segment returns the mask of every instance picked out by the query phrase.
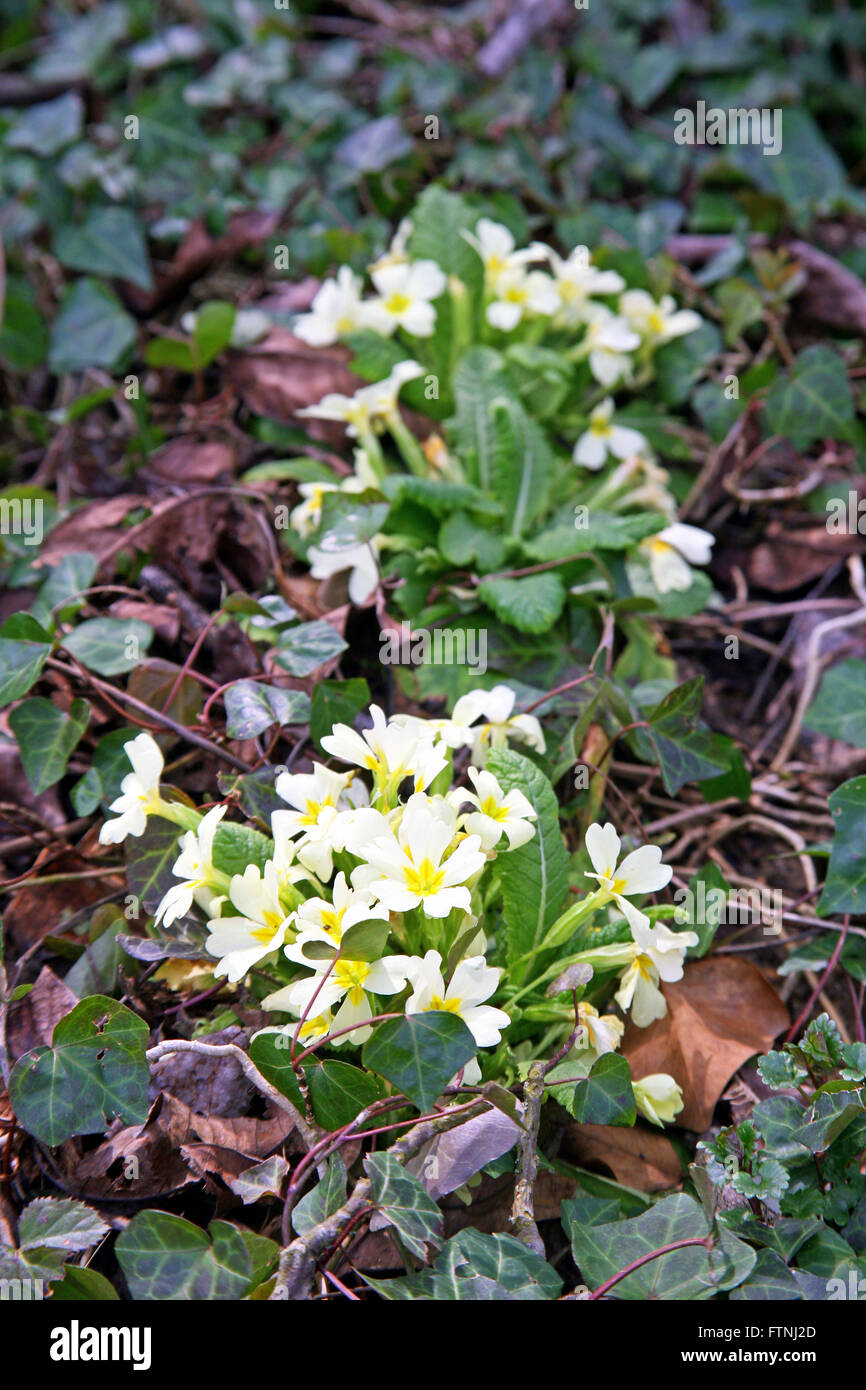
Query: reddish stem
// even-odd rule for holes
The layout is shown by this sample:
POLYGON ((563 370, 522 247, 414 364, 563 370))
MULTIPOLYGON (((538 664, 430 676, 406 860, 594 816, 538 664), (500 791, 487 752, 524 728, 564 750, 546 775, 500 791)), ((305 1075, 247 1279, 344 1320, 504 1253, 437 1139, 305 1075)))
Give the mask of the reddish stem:
POLYGON ((600 1299, 610 1290, 630 1274, 646 1264, 666 1254, 681 1248, 692 1246, 702 1245, 709 1250, 712 1244, 710 1236, 683 1239, 669 1244, 653 1251, 641 1257, 619 1271, 590 1294, 589 1302, 600 1299))

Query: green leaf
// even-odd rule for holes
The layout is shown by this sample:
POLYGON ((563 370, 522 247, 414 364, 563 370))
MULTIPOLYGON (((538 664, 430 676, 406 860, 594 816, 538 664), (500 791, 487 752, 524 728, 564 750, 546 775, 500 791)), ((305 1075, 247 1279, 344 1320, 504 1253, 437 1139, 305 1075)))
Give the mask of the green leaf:
POLYGON ((359 174, 380 173, 393 163, 406 157, 412 149, 412 141, 396 115, 390 114, 368 121, 345 137, 335 149, 333 157, 359 174))
POLYGON ((223 1221, 212 1221, 207 1233, 183 1218, 165 1212, 149 1210, 137 1214, 117 1239, 115 1251, 133 1300, 239 1300, 249 1293, 273 1272, 279 1248, 274 1242, 223 1221))
POLYGON ((822 345, 814 345, 800 352, 792 366, 772 387, 765 402, 765 413, 770 433, 787 436, 798 449, 804 450, 817 440, 826 439, 844 440, 850 438, 855 418, 853 395, 843 359, 832 348, 822 345))
POLYGON ((62 226, 55 235, 54 250, 60 262, 73 268, 109 278, 116 278, 136 285, 145 290, 152 289, 152 278, 145 240, 140 221, 130 209, 123 207, 105 207, 92 211, 81 227, 62 226))
POLYGON ((531 521, 546 510, 548 488, 553 468, 553 456, 544 432, 511 395, 494 400, 492 407, 498 436, 497 457, 494 484, 495 495, 504 501, 506 525, 512 537, 520 537, 531 521))
POLYGON ((209 301, 201 306, 196 312, 192 336, 192 348, 194 361, 199 368, 207 367, 230 343, 236 313, 234 305, 221 301, 209 301))
POLYGON ((353 548, 370 540, 381 531, 389 511, 389 502, 381 500, 380 494, 368 488, 364 493, 329 492, 325 494, 322 501, 321 518, 313 543, 330 554, 353 548))
MULTIPOLYGON (((699 1204, 684 1192, 664 1198, 647 1211, 631 1219, 593 1225, 571 1224, 573 1253, 584 1281, 596 1287, 640 1258, 677 1241, 708 1236, 707 1218, 699 1204)), ((711 1253, 701 1245, 682 1247, 653 1259, 621 1280, 611 1292, 611 1296, 623 1300, 704 1300, 720 1289, 729 1288, 745 1279, 755 1264, 755 1253, 726 1231, 721 1237, 722 1250, 711 1253)))
POLYGON ((262 872, 268 860, 273 857, 274 849, 273 842, 269 837, 254 829, 235 822, 222 822, 218 826, 214 837, 213 860, 215 867, 230 876, 243 873, 248 864, 254 864, 262 872))
POLYGON ((817 907, 819 916, 832 916, 848 913, 859 915, 866 911, 866 806, 866 775, 846 781, 829 796, 828 803, 835 822, 835 829, 825 885, 817 907))
POLYGON ((283 689, 253 680, 240 680, 225 691, 226 731, 230 738, 247 739, 255 737, 274 725, 303 724, 308 722, 310 717, 310 698, 305 692, 283 689))
MULTIPOLYGON (((693 950, 696 957, 703 957, 711 946, 726 909, 730 886, 718 866, 710 862, 691 878, 675 915, 675 930, 695 931, 698 936, 698 946, 693 950)), ((679 903, 682 890, 678 890, 673 897, 679 903)))
POLYGON ((387 1151, 368 1155, 364 1162, 365 1170, 370 1179, 373 1199, 379 1211, 398 1232, 403 1246, 420 1260, 426 1260, 428 1245, 438 1249, 441 1243, 442 1213, 418 1179, 408 1172, 397 1157, 387 1151))
POLYGON ((314 1116, 325 1130, 334 1131, 350 1123, 365 1108, 381 1097, 382 1091, 378 1080, 355 1066, 339 1061, 328 1059, 320 1063, 315 1061, 304 1064, 304 1072, 309 1089, 314 1116))
POLYGON ((52 1302, 65 1301, 119 1301, 119 1296, 106 1277, 97 1271, 87 1267, 75 1265, 65 1265, 63 1279, 52 1287, 52 1302))
POLYGON ((69 758, 86 729, 90 715, 89 706, 84 699, 73 699, 69 713, 65 713, 49 700, 36 697, 23 702, 10 713, 9 722, 18 743, 21 760, 32 790, 38 795, 59 781, 65 773, 69 758))
POLYGON ((273 651, 274 660, 296 677, 306 677, 347 650, 348 645, 329 622, 323 619, 300 624, 281 634, 279 644, 273 651))
POLYGON ((24 276, 10 275, 7 282, 2 324, 0 324, 0 357, 9 369, 21 373, 28 372, 43 362, 47 344, 47 330, 35 293, 24 276))
POLYGON ((705 321, 698 329, 665 345, 656 352, 654 362, 660 396, 665 404, 673 406, 683 404, 688 398, 696 382, 710 362, 720 354, 722 346, 720 333, 715 324, 705 321))
POLYGON ((385 1280, 375 1280, 365 1276, 367 1282, 386 1300, 480 1301, 536 1301, 557 1299, 562 1289, 562 1281, 550 1265, 516 1238, 502 1234, 484 1234, 470 1227, 458 1233, 447 1242, 431 1268, 405 1278, 385 1280))
POLYGON ((458 1016, 446 1012, 430 1011, 388 1021, 379 1025, 363 1049, 363 1064, 389 1081, 423 1112, 429 1111, 452 1077, 476 1054, 477 1046, 471 1032, 458 1016))
POLYGON ((827 1298, 827 1281, 802 1271, 789 1268, 779 1254, 771 1250, 763 1250, 758 1253, 754 1267, 744 1282, 730 1293, 731 1300, 742 1301, 817 1301, 827 1298))
POLYGON ((316 683, 313 691, 310 724, 310 735, 317 748, 322 751, 321 738, 331 733, 334 725, 340 721, 351 726, 357 714, 369 705, 371 696, 367 681, 361 677, 348 680, 327 680, 316 683))
POLYGON ((42 1142, 54 1146, 75 1135, 104 1132, 116 1117, 128 1124, 143 1123, 147 1113, 149 1074, 145 1056, 148 1032, 145 1022, 119 1002, 97 995, 84 1000, 55 1025, 51 1046, 37 1047, 18 1060, 10 1076, 9 1091, 12 1107, 22 1127, 42 1142))
POLYGON ((623 1126, 633 1125, 636 1117, 636 1107, 629 1065, 626 1059, 614 1053, 609 1053, 601 1055, 593 1066, 587 1079, 576 1083, 571 1099, 562 1101, 578 1123, 623 1126))
POLYGON ((39 677, 51 649, 50 643, 46 643, 0 637, 0 705, 6 705, 26 694, 39 677))
POLYGON ((666 790, 674 796, 686 782, 710 778, 726 770, 725 754, 717 738, 708 731, 698 727, 704 678, 697 677, 673 689, 647 716, 649 729, 637 733, 645 734, 657 757, 666 790))
POLYGON ((88 669, 105 676, 124 674, 135 668, 151 645, 154 635, 154 629, 145 622, 135 619, 96 618, 84 622, 62 639, 62 646, 88 669))
POLYGON ((177 825, 158 817, 150 816, 142 836, 127 838, 124 843, 124 853, 129 891, 138 897, 145 911, 154 912, 170 887, 177 882, 171 870, 180 853, 179 841, 181 833, 177 825))
POLYGON ((19 1221, 18 1244, 20 1250, 55 1249, 70 1254, 88 1249, 111 1231, 94 1210, 80 1202, 69 1199, 39 1198, 30 1202, 21 1214, 19 1221))
POLYGON ((325 1175, 314 1188, 302 1197, 293 1208, 291 1214, 292 1224, 296 1233, 303 1236, 336 1212, 346 1200, 347 1184, 345 1165, 339 1153, 334 1153, 328 1158, 325 1175))
POLYGON ((866 660, 850 659, 832 667, 824 673, 819 691, 809 708, 803 722, 805 727, 860 748, 866 747, 866 660))
POLYGON ((303 1114, 306 1107, 291 1060, 291 1038, 279 1033, 260 1033, 252 1039, 250 1046, 250 1056, 260 1072, 303 1114))
MULTIPOLYGON (((500 856, 497 862, 503 893, 503 911, 507 934, 507 959, 513 962, 537 947, 562 910, 568 890, 568 855, 559 825, 559 809, 557 799, 549 780, 530 760, 511 750, 491 750, 487 766, 506 792, 516 788, 523 792, 536 812, 535 835, 525 845, 500 856)), ((529 967, 532 974, 543 967, 541 953, 529 967)), ((527 974, 527 967, 514 972, 515 983, 527 974)))
POLYGON ((472 290, 479 290, 484 274, 479 256, 462 234, 464 230, 471 230, 477 220, 477 215, 463 197, 434 184, 426 188, 417 202, 412 215, 413 228, 410 241, 412 259, 433 259, 449 275, 455 275, 472 290))
MULTIPOLYGON (((493 404, 498 399, 507 398, 510 387, 501 356, 489 348, 473 347, 461 358, 454 377, 456 443, 461 456, 466 462, 472 478, 485 492, 492 493, 498 469, 500 437, 493 411, 493 404)), ((468 253, 478 259, 467 243, 468 253)))
POLYGON ((84 277, 75 283, 67 293, 51 331, 49 359, 52 370, 59 372, 74 372, 96 366, 110 371, 125 359, 137 341, 137 328, 134 320, 123 308, 114 292, 98 281, 84 277))
POLYGON ((494 578, 484 580, 479 587, 478 595, 502 621, 525 633, 540 634, 550 629, 559 617, 565 603, 566 593, 561 579, 555 574, 547 572, 514 579, 494 578))

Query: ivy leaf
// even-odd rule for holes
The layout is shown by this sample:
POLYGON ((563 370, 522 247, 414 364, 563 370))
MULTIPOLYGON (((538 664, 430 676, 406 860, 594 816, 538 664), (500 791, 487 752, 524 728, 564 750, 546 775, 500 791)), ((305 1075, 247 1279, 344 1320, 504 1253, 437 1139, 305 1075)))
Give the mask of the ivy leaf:
POLYGON ((835 822, 835 827, 825 885, 817 906, 818 915, 827 917, 848 913, 858 915, 866 911, 866 856, 863 851, 866 840, 866 774, 846 781, 829 796, 828 803, 835 822))
POLYGON ((77 281, 66 294, 60 311, 53 325, 50 338, 49 361, 53 370, 59 372, 73 372, 95 367, 111 370, 127 357, 137 340, 137 328, 134 320, 125 310, 112 290, 97 280, 84 278, 77 281))
POLYGON ((273 656, 274 660, 296 677, 306 677, 347 650, 347 644, 331 624, 322 619, 300 624, 281 634, 279 645, 274 649, 273 656))
POLYGON ((247 739, 255 737, 273 725, 280 726, 307 723, 310 717, 310 699, 306 692, 282 689, 253 680, 241 680, 229 687, 225 694, 225 703, 227 719, 226 732, 230 738, 247 739))
POLYGON ((327 1162, 325 1175, 312 1190, 304 1195, 293 1208, 291 1214, 292 1224, 296 1233, 303 1236, 338 1210, 346 1200, 347 1182, 345 1165, 339 1153, 333 1153, 327 1162))
POLYGON ((824 674, 819 691, 809 708, 803 722, 806 728, 860 748, 866 747, 866 660, 850 659, 833 666, 824 674))
POLYGON ((472 1034, 462 1019, 451 1013, 431 1011, 388 1021, 379 1025, 363 1049, 363 1065, 389 1081, 412 1101, 421 1112, 428 1112, 452 1077, 476 1054, 477 1046, 472 1034))
POLYGON ((115 1118, 121 1118, 127 1125, 143 1123, 147 1113, 149 1074, 145 1057, 148 1029, 144 1021, 120 1003, 97 994, 82 1001, 55 1026, 51 1046, 37 1047, 19 1059, 12 1071, 9 1084, 10 1101, 21 1126, 43 1143, 54 1146, 75 1135, 103 1132, 115 1118))
POLYGON ((54 1249, 70 1254, 90 1248, 108 1234, 110 1229, 94 1210, 82 1203, 71 1199, 38 1198, 30 1202, 21 1214, 19 1221, 18 1241, 20 1250, 54 1249))
POLYGON ((492 578, 484 580, 479 587, 478 595, 492 610, 500 620, 511 625, 521 632, 539 634, 548 631, 560 616, 565 602, 565 588, 559 576, 549 572, 515 578, 492 578))
POLYGON ((0 705, 6 705, 26 694, 39 677, 46 660, 51 651, 51 642, 20 640, 0 635, 0 705))
POLYGON ((304 1064, 304 1073, 309 1089, 314 1116, 319 1124, 328 1131, 337 1130, 354 1120, 361 1111, 381 1097, 382 1091, 379 1080, 359 1068, 340 1061, 328 1059, 320 1063, 315 1061, 304 1064))
POLYGON ((588 1124, 630 1126, 634 1124, 637 1114, 629 1066, 625 1058, 614 1053, 607 1053, 598 1058, 586 1079, 577 1082, 570 1099, 563 1099, 561 1093, 565 1088, 559 1088, 558 1097, 578 1122, 588 1124))
POLYGON ((128 673, 136 667, 151 644, 154 636, 154 629, 145 622, 134 619, 97 618, 85 621, 62 639, 65 650, 87 668, 101 675, 110 676, 128 673))
POLYGON ((18 743, 22 764, 33 792, 38 795, 59 781, 65 772, 69 758, 86 729, 90 715, 89 705, 82 699, 73 700, 68 715, 49 700, 36 697, 25 701, 10 713, 9 722, 18 743))
MULTIPOLYGON (((631 1219, 591 1225, 571 1223, 571 1236, 575 1260, 585 1281, 596 1287, 641 1257, 681 1240, 706 1237, 709 1233, 707 1219, 700 1205, 687 1194, 679 1193, 663 1199, 647 1211, 631 1219)), ((698 1245, 681 1247, 650 1261, 615 1285, 614 1297, 624 1300, 706 1300, 720 1289, 729 1288, 745 1279, 755 1264, 755 1253, 727 1232, 720 1238, 728 1246, 729 1260, 719 1269, 704 1246, 698 1245)))
MULTIPOLYGON (((497 862, 503 891, 503 912, 507 933, 507 954, 509 962, 514 962, 537 947, 560 913, 568 890, 568 855, 559 825, 559 810, 556 796, 548 779, 529 759, 511 750, 491 750, 487 765, 506 793, 515 788, 523 792, 536 812, 535 835, 525 844, 501 856, 497 862)), ((532 973, 544 967, 541 952, 529 968, 532 973)), ((514 971, 514 980, 518 984, 528 971, 526 965, 514 971)))
POLYGON ((115 278, 134 284, 148 292, 152 287, 152 278, 145 240, 140 221, 132 211, 124 207, 104 207, 91 212, 81 227, 62 226, 57 233, 54 244, 55 254, 64 265, 108 278, 115 278))
POLYGON ((328 680, 319 682, 315 685, 312 696, 312 708, 310 718, 310 736, 321 752, 321 738, 331 732, 335 723, 342 722, 352 725, 357 714, 370 704, 370 691, 366 680, 361 677, 348 680, 328 680))
POLYGON ((670 795, 675 795, 685 783, 714 777, 727 770, 727 761, 723 747, 717 738, 708 731, 698 727, 703 683, 703 677, 697 677, 679 686, 668 694, 647 716, 648 729, 636 731, 647 738, 638 738, 637 743, 645 749, 647 741, 651 746, 659 763, 665 787, 670 795))
POLYGON ((779 1051, 772 1051, 758 1058, 758 1071, 765 1084, 776 1090, 796 1087, 807 1078, 808 1074, 805 1068, 801 1066, 789 1052, 779 1051))
POLYGON ((133 1300, 239 1300, 256 1288, 273 1271, 279 1251, 275 1242, 220 1220, 211 1222, 208 1234, 183 1218, 161 1211, 148 1210, 138 1213, 120 1235, 114 1248, 133 1300))
POLYGON ((485 1234, 468 1227, 448 1240, 431 1268, 405 1278, 378 1280, 365 1276, 366 1281, 384 1298, 390 1300, 483 1301, 538 1301, 557 1299, 562 1290, 562 1281, 550 1265, 516 1238, 502 1234, 485 1234))
POLYGON ((175 823, 150 815, 144 833, 138 837, 127 837, 124 848, 128 887, 131 893, 138 897, 145 911, 154 912, 170 887, 177 881, 171 870, 180 853, 179 843, 181 832, 175 823))
POLYGON ((800 352, 792 366, 772 387, 765 402, 765 412, 770 433, 786 436, 799 450, 805 450, 818 439, 850 439, 855 419, 854 401, 843 358, 829 346, 814 345, 800 352))
POLYGON ((387 1152, 368 1155, 364 1162, 365 1170, 370 1179, 373 1198, 379 1211, 398 1232, 401 1240, 409 1252, 421 1260, 427 1260, 427 1246, 439 1247, 441 1243, 442 1213, 418 1179, 409 1173, 396 1156, 387 1152))

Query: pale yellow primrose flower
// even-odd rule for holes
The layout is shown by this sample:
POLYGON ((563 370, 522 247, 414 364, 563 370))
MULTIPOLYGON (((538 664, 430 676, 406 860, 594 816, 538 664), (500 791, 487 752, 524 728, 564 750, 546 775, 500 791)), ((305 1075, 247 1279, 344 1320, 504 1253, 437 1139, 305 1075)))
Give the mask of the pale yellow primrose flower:
POLYGON ((160 803, 159 786, 164 764, 161 752, 154 739, 144 731, 122 746, 134 771, 125 776, 121 783, 121 795, 110 805, 110 810, 117 813, 117 818, 105 821, 100 830, 99 841, 104 844, 119 844, 129 835, 140 837, 146 829, 148 813, 156 810, 160 803))
POLYGON ((342 722, 335 725, 331 734, 321 738, 322 748, 340 761, 371 771, 382 786, 389 784, 395 788, 405 777, 412 777, 416 791, 423 791, 447 765, 443 744, 418 736, 415 730, 392 720, 387 720, 381 708, 374 704, 369 707, 373 725, 360 734, 342 722))
POLYGON ((618 864, 621 841, 613 824, 609 822, 602 826, 596 823, 587 828, 585 839, 586 849, 595 872, 587 871, 585 875, 596 879, 606 895, 601 901, 613 899, 622 912, 634 933, 636 925, 648 929, 650 919, 628 900, 630 896, 655 892, 665 887, 671 879, 673 871, 671 867, 661 863, 661 848, 647 844, 631 852, 618 864))
POLYGON ((616 1051, 619 1047, 624 1031, 625 1023, 614 1014, 600 1015, 597 1009, 589 1003, 582 1001, 578 1005, 578 1020, 584 1030, 584 1038, 578 1043, 579 1051, 584 1052, 591 1049, 597 1056, 616 1051))
POLYGON ((388 911, 374 901, 369 891, 352 890, 347 884, 344 873, 340 872, 335 878, 332 890, 332 902, 319 898, 306 899, 292 916, 297 935, 295 942, 285 947, 284 952, 287 958, 311 969, 312 961, 302 953, 304 947, 310 940, 339 947, 345 933, 355 924, 373 919, 389 921, 388 911))
POLYGON ((603 387, 610 388, 621 378, 629 378, 633 366, 630 354, 640 347, 641 339, 624 318, 618 316, 605 306, 593 302, 586 307, 586 335, 581 345, 580 356, 588 358, 591 374, 603 387))
POLYGON ((510 1019, 507 1013, 484 1002, 496 991, 501 973, 499 969, 488 965, 484 956, 469 957, 458 964, 447 987, 441 970, 442 958, 438 951, 428 950, 423 958, 413 957, 406 962, 406 975, 414 991, 406 1003, 406 1015, 435 1011, 447 1012, 460 1017, 472 1033, 478 1047, 496 1046, 501 1038, 501 1030, 509 1025, 510 1019))
POLYGON ((517 694, 507 685, 500 684, 489 690, 479 689, 460 697, 454 707, 451 721, 456 725, 469 728, 473 738, 472 759, 476 765, 483 766, 489 748, 504 748, 510 738, 527 743, 539 752, 544 752, 544 738, 539 720, 527 714, 512 714, 517 694), (474 723, 481 717, 484 721, 480 726, 474 723))
POLYGON ((467 801, 475 806, 477 810, 462 815, 459 823, 468 833, 480 835, 482 849, 487 852, 498 845, 504 833, 507 839, 509 849, 516 849, 533 837, 535 830, 531 823, 538 817, 526 796, 518 788, 505 793, 492 773, 469 767, 468 776, 475 790, 470 792, 457 788, 449 798, 455 806, 467 801))
POLYGON ((700 528, 680 523, 675 523, 640 543, 640 549, 648 556, 650 571, 654 585, 659 592, 684 591, 690 588, 694 578, 690 565, 705 565, 709 563, 715 538, 712 534, 700 528))
POLYGON ((272 814, 271 825, 274 839, 301 837, 294 846, 299 862, 323 880, 329 879, 332 872, 332 852, 334 844, 331 834, 341 801, 346 807, 352 803, 344 797, 353 779, 354 773, 340 774, 316 763, 312 773, 291 774, 285 771, 276 780, 276 793, 294 809, 290 811, 277 811, 272 814))
POLYGON ((388 911, 403 912, 421 906, 428 917, 445 918, 454 908, 470 912, 471 898, 467 883, 484 868, 486 861, 479 834, 466 836, 448 853, 457 835, 456 814, 443 797, 434 802, 422 793, 415 793, 407 801, 396 833, 379 836, 361 848, 360 853, 366 861, 352 875, 353 886, 367 888, 388 911))
POLYGON ((560 301, 557 321, 571 325, 578 324, 586 320, 588 303, 593 296, 603 296, 617 294, 625 288, 625 281, 616 271, 603 271, 591 264, 588 248, 582 245, 574 248, 567 259, 563 260, 550 247, 546 250, 553 274, 555 286, 560 301))
POLYGON ((168 926, 189 912, 194 900, 206 906, 209 899, 213 899, 220 875, 216 873, 213 863, 213 842, 218 825, 227 809, 222 805, 213 808, 202 818, 197 832, 191 831, 185 832, 180 841, 182 852, 172 868, 172 873, 183 881, 169 888, 157 908, 154 921, 168 926))
POLYGON ((231 983, 242 979, 255 964, 283 945, 290 925, 290 914, 283 907, 280 898, 280 876, 273 861, 268 861, 262 874, 256 865, 248 864, 243 874, 234 875, 229 886, 229 899, 241 915, 212 919, 206 947, 210 955, 221 957, 214 972, 215 977, 227 976, 231 983))
POLYGON ((293 329, 295 336, 314 347, 328 346, 335 343, 342 337, 362 325, 363 315, 360 280, 347 265, 338 270, 336 278, 324 281, 312 302, 311 311, 295 320, 293 329))
POLYGON ((590 413, 589 428, 576 442, 572 456, 576 463, 592 471, 600 469, 604 464, 609 453, 619 460, 629 458, 647 448, 647 442, 644 436, 634 429, 612 423, 614 404, 613 397, 607 397, 590 413))
POLYGON ((683 1108, 682 1089, 668 1073, 651 1074, 631 1083, 638 1110, 652 1123, 660 1127, 673 1121, 675 1117, 683 1108))
POLYGON ((620 976, 620 986, 615 995, 616 1001, 624 1011, 629 1010, 637 1026, 646 1027, 666 1014, 667 1006, 664 996, 658 986, 660 980, 670 984, 682 978, 684 969, 684 959, 687 949, 698 944, 699 938, 695 932, 674 932, 661 921, 651 928, 647 918, 632 923, 634 956, 620 976))
POLYGON ((289 1011, 301 1018, 307 1008, 314 1009, 317 1015, 330 1012, 337 1003, 343 1001, 333 1020, 333 1031, 359 1024, 352 1031, 333 1039, 333 1046, 340 1046, 347 1042, 359 1045, 372 1034, 372 1028, 364 1025, 374 1016, 367 992, 385 996, 398 993, 405 987, 410 957, 393 954, 373 962, 338 959, 332 965, 331 961, 305 962, 314 972, 313 976, 280 989, 263 1000, 263 1008, 289 1011))
POLYGON ((495 294, 503 277, 533 261, 539 260, 547 254, 547 248, 538 243, 517 251, 514 237, 504 225, 482 217, 477 223, 473 233, 463 229, 460 234, 475 249, 483 264, 487 287, 495 294))
POLYGON ((433 260, 421 260, 413 262, 400 262, 388 264, 372 271, 371 278, 380 297, 364 304, 364 323, 384 336, 390 336, 399 327, 412 336, 429 337, 433 332, 437 315, 432 302, 445 292, 448 278, 433 260))
POLYGON ((670 295, 664 295, 657 303, 646 290, 635 289, 626 291, 619 299, 619 311, 630 327, 639 334, 644 343, 656 347, 694 331, 703 324, 702 316, 691 310, 678 310, 675 299, 670 295))

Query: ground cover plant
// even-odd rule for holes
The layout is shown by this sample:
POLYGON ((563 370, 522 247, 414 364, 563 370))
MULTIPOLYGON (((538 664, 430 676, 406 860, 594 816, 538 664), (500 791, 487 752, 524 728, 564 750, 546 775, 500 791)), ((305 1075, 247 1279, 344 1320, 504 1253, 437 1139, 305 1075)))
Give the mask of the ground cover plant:
POLYGON ((828 1301, 856 1298, 865 1269, 866 713, 863 333, 866 320, 862 13, 831 3, 530 5, 294 4, 36 4, 21 0, 6 14, 0 52, 2 234, 0 593, 0 1283, 13 1296, 65 1301, 257 1300, 828 1301))

